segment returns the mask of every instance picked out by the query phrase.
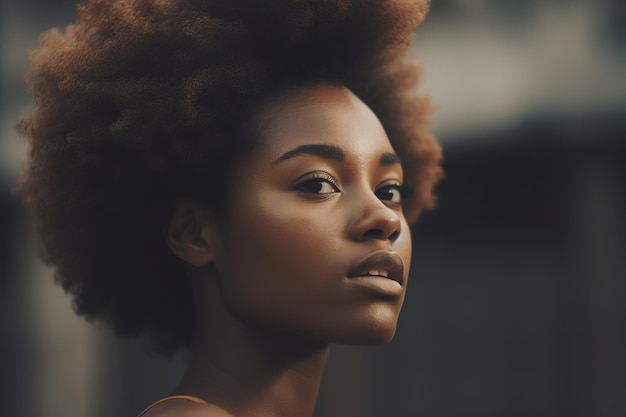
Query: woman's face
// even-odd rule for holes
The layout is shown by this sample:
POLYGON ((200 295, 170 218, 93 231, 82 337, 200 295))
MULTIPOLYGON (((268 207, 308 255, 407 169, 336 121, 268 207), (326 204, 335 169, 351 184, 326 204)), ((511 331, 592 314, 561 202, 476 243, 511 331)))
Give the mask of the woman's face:
POLYGON ((263 107, 257 115, 256 126, 260 133, 259 146, 241 159, 236 167, 227 214, 216 259, 222 299, 231 313, 248 324, 265 326, 325 342, 371 344, 387 343, 393 336, 405 293, 411 256, 411 237, 401 206, 402 168, 385 132, 375 114, 347 88, 321 84, 289 91, 263 107))

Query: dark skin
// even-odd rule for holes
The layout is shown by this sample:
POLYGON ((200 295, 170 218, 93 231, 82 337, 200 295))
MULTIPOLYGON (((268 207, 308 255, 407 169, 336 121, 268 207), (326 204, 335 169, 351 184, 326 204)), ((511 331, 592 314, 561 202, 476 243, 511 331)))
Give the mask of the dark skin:
POLYGON ((225 220, 217 222, 209 211, 189 201, 179 201, 167 232, 171 250, 187 263, 196 305, 196 331, 188 369, 174 393, 196 396, 208 402, 208 406, 175 399, 149 410, 147 417, 187 416, 244 417, 304 417, 313 415, 318 390, 331 343, 385 344, 393 337, 406 288, 411 255, 411 236, 401 208, 402 167, 376 115, 346 87, 319 84, 290 90, 259 109, 255 122, 260 135, 260 145, 237 161, 225 220))

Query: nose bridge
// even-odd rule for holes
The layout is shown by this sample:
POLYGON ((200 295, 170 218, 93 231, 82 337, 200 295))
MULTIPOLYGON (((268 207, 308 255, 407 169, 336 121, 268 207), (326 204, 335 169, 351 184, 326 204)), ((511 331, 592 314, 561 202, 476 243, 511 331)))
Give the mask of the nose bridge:
POLYGON ((368 190, 360 195, 362 196, 355 202, 355 214, 351 226, 350 234, 353 239, 360 240, 377 239, 395 241, 400 233, 401 225, 400 214, 388 206, 376 196, 373 190, 368 190))

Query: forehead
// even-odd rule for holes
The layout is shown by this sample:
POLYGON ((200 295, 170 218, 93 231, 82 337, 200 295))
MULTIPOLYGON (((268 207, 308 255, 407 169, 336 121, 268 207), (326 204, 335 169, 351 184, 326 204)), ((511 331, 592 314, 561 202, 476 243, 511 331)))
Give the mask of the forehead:
POLYGON ((255 123, 258 130, 261 147, 268 153, 278 155, 300 145, 315 144, 325 144, 338 146, 347 153, 361 154, 375 152, 394 152, 380 120, 367 105, 348 89, 342 86, 326 84, 318 84, 312 86, 293 88, 262 106, 256 114, 255 123))

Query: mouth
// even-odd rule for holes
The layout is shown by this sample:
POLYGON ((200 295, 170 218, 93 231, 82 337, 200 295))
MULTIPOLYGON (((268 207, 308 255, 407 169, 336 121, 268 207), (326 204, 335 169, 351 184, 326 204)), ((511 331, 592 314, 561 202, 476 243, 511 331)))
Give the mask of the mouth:
POLYGON ((404 267, 402 259, 396 252, 386 251, 377 251, 368 256, 360 262, 349 271, 347 276, 351 279, 368 277, 388 279, 397 282, 402 286, 404 283, 404 267))

